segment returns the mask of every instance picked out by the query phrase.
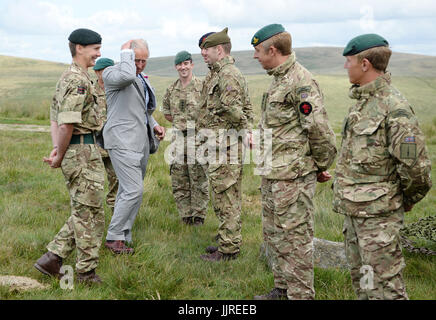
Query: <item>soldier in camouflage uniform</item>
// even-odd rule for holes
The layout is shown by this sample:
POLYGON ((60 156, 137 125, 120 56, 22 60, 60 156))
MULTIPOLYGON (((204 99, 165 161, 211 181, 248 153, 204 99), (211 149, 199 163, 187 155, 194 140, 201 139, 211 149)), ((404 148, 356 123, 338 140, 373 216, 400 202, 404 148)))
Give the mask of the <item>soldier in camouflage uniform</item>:
POLYGON ((179 79, 174 82, 167 90, 163 99, 163 112, 166 119, 173 123, 173 142, 177 140, 176 138, 178 134, 183 135, 184 139, 184 151, 183 162, 176 161, 170 165, 170 171, 173 193, 180 216, 183 222, 189 225, 203 225, 206 214, 209 197, 207 176, 201 164, 197 162, 190 164, 187 160, 187 123, 191 121, 194 123, 198 114, 202 85, 202 81, 193 75, 192 70, 194 65, 192 61, 192 57, 190 53, 186 51, 180 51, 175 58, 175 67, 179 74, 179 79))
POLYGON ((424 141, 424 137, 412 108, 403 95, 391 85, 390 74, 386 72, 391 52, 385 39, 375 34, 365 34, 352 39, 345 48, 343 54, 346 58, 345 67, 348 71, 349 79, 352 84, 349 95, 356 102, 345 119, 342 131, 342 145, 337 163, 334 184, 334 211, 345 215, 344 234, 347 258, 350 265, 353 287, 359 299, 408 299, 401 272, 405 266, 400 240, 400 232, 404 219, 404 212, 410 211, 414 204, 421 200, 431 187, 431 164, 424 141))
MULTIPOLYGON (((97 62, 93 69, 97 76, 97 81, 95 84, 94 88, 97 99, 98 112, 102 120, 103 125, 107 119, 107 110, 106 97, 104 87, 104 83, 102 78, 102 74, 105 68, 114 65, 113 59, 104 58, 100 58, 97 62)), ((105 168, 108 181, 108 193, 106 196, 106 203, 111 209, 113 214, 116 196, 118 189, 118 180, 116 176, 115 171, 112 165, 108 152, 99 145, 98 145, 105 168)), ((99 134, 102 135, 101 131, 99 134)))
MULTIPOLYGON (((323 101, 323 95, 318 84, 309 71, 297 62, 291 46, 291 35, 279 24, 272 24, 262 28, 254 35, 251 42, 255 49, 254 57, 273 79, 269 89, 263 96, 259 126, 262 138, 266 130, 272 130, 272 147, 271 164, 261 162, 264 171, 261 186, 264 241, 270 250, 275 288, 267 294, 253 297, 257 300, 288 299, 313 299, 315 295, 313 284, 313 251, 314 217, 313 199, 317 182, 325 182, 331 178, 327 170, 333 162, 337 151, 335 145, 335 136, 329 124, 323 101)), ((261 138, 261 149, 266 148, 266 142, 261 138)))
POLYGON ((232 259, 236 258, 239 253, 242 240, 241 231, 241 197, 242 167, 242 140, 246 138, 247 130, 251 130, 253 118, 252 109, 245 79, 242 74, 234 65, 234 59, 230 56, 231 44, 226 28, 220 32, 211 34, 200 41, 201 53, 210 70, 203 84, 202 97, 199 116, 197 122, 199 129, 207 129, 214 134, 208 138, 207 144, 216 150, 217 158, 221 150, 224 160, 220 162, 208 154, 208 177, 211 188, 212 201, 215 212, 219 220, 218 241, 218 247, 212 246, 207 248, 208 254, 200 256, 203 260, 216 261, 232 259), (219 136, 220 130, 228 135, 219 136))
POLYGON ((96 283, 102 282, 95 272, 99 259, 99 252, 104 230, 103 190, 104 176, 104 168, 100 153, 95 142, 94 133, 101 129, 102 123, 95 103, 96 95, 87 69, 95 64, 95 60, 100 56, 101 38, 99 34, 87 29, 77 29, 69 36, 70 48, 73 58, 73 63, 62 75, 56 87, 56 92, 51 110, 51 131, 54 148, 49 157, 43 159, 53 168, 61 167, 71 199, 71 215, 54 239, 47 246, 48 252, 38 259, 34 266, 43 273, 52 276, 61 277, 62 259, 66 259, 77 248, 77 261, 76 266, 77 278, 79 282, 96 283))

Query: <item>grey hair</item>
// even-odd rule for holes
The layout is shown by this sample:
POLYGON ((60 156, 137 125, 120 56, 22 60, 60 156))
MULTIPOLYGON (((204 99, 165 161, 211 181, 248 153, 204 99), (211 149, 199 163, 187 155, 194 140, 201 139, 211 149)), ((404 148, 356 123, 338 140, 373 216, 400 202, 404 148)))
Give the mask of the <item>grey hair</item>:
POLYGON ((146 49, 148 53, 150 52, 149 49, 147 41, 143 39, 136 39, 131 42, 131 49, 133 50, 137 48, 140 49, 146 49))

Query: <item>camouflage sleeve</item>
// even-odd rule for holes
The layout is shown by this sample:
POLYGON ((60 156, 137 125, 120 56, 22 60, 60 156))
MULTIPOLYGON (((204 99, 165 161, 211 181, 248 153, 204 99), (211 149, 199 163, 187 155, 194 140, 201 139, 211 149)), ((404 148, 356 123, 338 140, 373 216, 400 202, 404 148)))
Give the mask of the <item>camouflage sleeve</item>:
POLYGON ((57 105, 56 94, 55 94, 52 100, 52 103, 50 109, 50 121, 54 121, 56 122, 58 121, 57 110, 57 105))
POLYGON ((168 87, 162 101, 162 111, 164 115, 171 115, 170 106, 170 91, 168 87))
POLYGON ((329 123, 327 114, 324 106, 322 93, 316 81, 313 80, 307 85, 297 87, 294 96, 296 106, 302 128, 306 130, 313 159, 318 167, 320 172, 328 169, 332 164, 335 158, 337 151, 336 146, 335 135, 329 123))
POLYGON ((245 115, 243 110, 245 101, 244 96, 245 90, 236 77, 230 74, 227 74, 220 78, 218 85, 220 90, 220 108, 216 110, 216 114, 220 114, 235 126, 239 127, 240 126, 246 127, 247 119, 245 115))
POLYGON ((243 124, 243 128, 245 128, 249 130, 252 130, 253 128, 254 117, 252 104, 251 103, 248 90, 248 86, 246 84, 245 87, 245 102, 243 107, 243 111, 246 119, 247 120, 245 124, 243 124))
POLYGON ((397 163, 396 168, 397 173, 400 177, 404 200, 404 205, 412 205, 420 201, 432 187, 431 174, 431 164, 426 147, 423 133, 419 127, 417 120, 412 110, 398 109, 388 114, 387 119, 387 141, 389 153, 395 158, 397 163))
POLYGON ((87 93, 90 89, 85 82, 77 78, 72 79, 68 79, 65 83, 65 85, 61 86, 59 90, 59 104, 58 121, 58 125, 67 124, 82 123, 82 111, 87 93))

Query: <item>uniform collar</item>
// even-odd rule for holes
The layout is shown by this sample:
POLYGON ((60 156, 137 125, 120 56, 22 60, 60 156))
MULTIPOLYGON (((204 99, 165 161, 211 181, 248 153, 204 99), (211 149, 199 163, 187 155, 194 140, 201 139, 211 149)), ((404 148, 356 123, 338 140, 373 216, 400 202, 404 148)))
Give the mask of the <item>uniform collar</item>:
POLYGON ((288 58, 285 62, 278 66, 272 69, 267 70, 268 75, 272 75, 276 77, 282 76, 286 74, 293 65, 295 64, 296 60, 296 55, 294 51, 292 51, 288 58))
POLYGON ((81 67, 75 62, 73 61, 71 65, 71 70, 74 72, 76 72, 81 74, 85 76, 90 82, 91 80, 88 72, 81 67))
POLYGON ((179 77, 179 80, 178 78, 175 86, 175 89, 180 90, 182 90, 187 89, 193 86, 196 79, 196 78, 193 73, 190 83, 184 88, 183 89, 182 84, 179 77))
POLYGON ((349 97, 353 99, 363 99, 368 98, 373 95, 377 92, 387 87, 391 84, 391 76, 390 72, 386 72, 385 74, 380 76, 373 81, 363 86, 355 85, 351 86, 349 93, 349 97))
POLYGON ((229 55, 218 61, 213 64, 212 63, 211 70, 212 70, 216 72, 220 71, 224 66, 230 64, 234 64, 235 60, 232 56, 229 55))

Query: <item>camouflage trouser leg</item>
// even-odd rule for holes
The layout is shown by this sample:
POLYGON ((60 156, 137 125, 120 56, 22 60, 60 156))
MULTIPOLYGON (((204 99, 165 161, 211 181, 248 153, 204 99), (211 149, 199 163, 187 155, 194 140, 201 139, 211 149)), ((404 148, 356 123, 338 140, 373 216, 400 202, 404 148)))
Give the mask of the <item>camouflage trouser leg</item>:
POLYGON ((357 218, 346 216, 344 222, 344 234, 347 259, 351 269, 351 276, 354 290, 359 299, 386 299, 391 300, 404 299, 408 299, 402 275, 402 271, 405 266, 405 261, 403 257, 400 239, 400 230, 403 225, 404 215, 402 207, 401 209, 389 214, 384 214, 379 217, 369 218, 357 218))
POLYGON ((179 164, 175 163, 170 166, 170 173, 171 177, 173 194, 179 214, 180 218, 192 217, 191 206, 191 189, 189 173, 188 166, 187 164, 179 164))
POLYGON ((118 190, 118 180, 115 171, 113 167, 109 156, 105 157, 102 157, 103 162, 106 170, 106 173, 108 181, 108 193, 106 196, 106 204, 112 209, 112 213, 115 205, 116 197, 118 190))
POLYGON ((238 253, 242 242, 241 227, 241 197, 242 165, 238 164, 224 164, 220 165, 209 165, 208 172, 209 182, 211 186, 212 202, 214 209, 219 221, 218 240, 218 249, 221 253, 228 254, 238 253))
POLYGON ((287 295, 289 299, 314 299, 315 293, 313 283, 314 274, 313 269, 313 248, 314 216, 313 199, 316 186, 316 174, 312 174, 292 180, 272 180, 262 179, 263 223, 264 238, 271 253, 271 261, 276 287, 281 288, 287 288, 287 295))
POLYGON ((209 190, 208 179, 202 165, 197 163, 192 165, 188 165, 189 176, 190 180, 191 190, 191 209, 193 217, 205 218, 206 216, 207 208, 209 200, 209 190))
POLYGON ((62 169, 70 195, 71 203, 71 216, 55 237, 54 240, 47 245, 47 249, 65 259, 76 247, 77 251, 77 255, 76 272, 83 273, 94 269, 98 266, 99 252, 104 230, 103 190, 104 178, 104 169, 100 154, 94 145, 71 145, 66 152, 62 165, 62 169))

